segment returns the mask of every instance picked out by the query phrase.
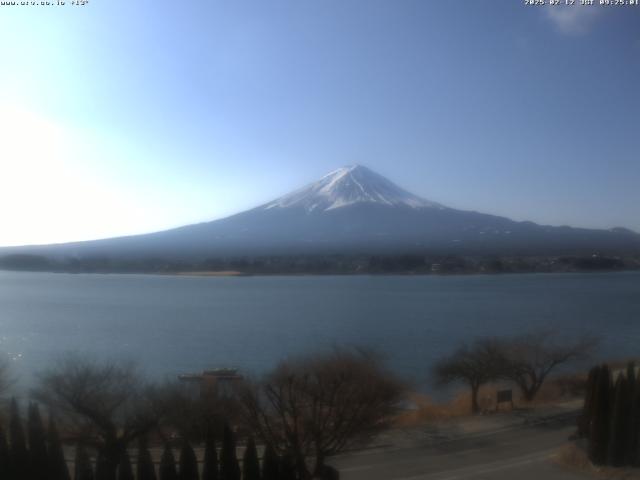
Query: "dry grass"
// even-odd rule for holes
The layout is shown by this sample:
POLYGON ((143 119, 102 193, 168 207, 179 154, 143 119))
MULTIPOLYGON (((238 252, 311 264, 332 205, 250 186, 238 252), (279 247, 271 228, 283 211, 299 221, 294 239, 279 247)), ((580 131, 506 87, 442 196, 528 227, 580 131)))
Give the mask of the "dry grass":
POLYGON ((627 468, 599 467, 594 465, 590 462, 584 449, 579 445, 572 443, 561 447, 556 458, 556 462, 563 467, 572 470, 589 475, 595 478, 606 480, 640 480, 640 470, 636 468, 631 469, 627 468))
MULTIPOLYGON (((396 427, 408 427, 421 425, 427 423, 447 420, 471 415, 471 393, 466 389, 461 389, 448 402, 437 402, 427 395, 415 393, 410 396, 410 401, 416 406, 414 410, 403 412, 396 418, 396 427)), ((536 408, 534 407, 548 405, 583 397, 587 375, 581 374, 564 375, 551 378, 543 386, 533 402, 526 402, 520 398, 519 389, 513 388, 514 401, 513 408, 518 409, 536 408)), ((479 403, 482 412, 496 412, 496 401, 497 391, 513 387, 503 384, 488 384, 481 388, 479 394, 479 403)), ((511 404, 500 404, 498 411, 511 411, 511 404)))
POLYGON ((560 465, 581 471, 596 470, 589 460, 585 451, 573 442, 560 448, 556 460, 560 465))
POLYGON ((429 396, 420 394, 412 394, 409 399, 416 407, 414 410, 406 411, 398 415, 395 424, 399 427, 410 427, 444 420, 457 417, 468 415, 470 410, 469 403, 465 403, 461 396, 457 396, 449 402, 445 403, 435 403, 429 396))
MULTIPOLYGON (((426 423, 442 421, 471 415, 471 393, 465 390, 461 390, 453 396, 452 400, 442 403, 435 402, 430 396, 415 393, 410 396, 410 401, 417 407, 413 410, 404 412, 399 415, 396 420, 396 426, 401 427, 407 427, 420 425, 426 423)), ((495 411, 496 407, 496 391, 504 387, 493 385, 488 385, 481 388, 479 394, 479 403, 482 411, 495 411)), ((510 405, 502 404, 499 409, 505 411, 512 409, 510 405)))
POLYGON ((533 402, 531 402, 532 406, 551 404, 561 401, 571 400, 584 397, 587 377, 587 373, 576 373, 557 376, 551 378, 544 384, 533 402))

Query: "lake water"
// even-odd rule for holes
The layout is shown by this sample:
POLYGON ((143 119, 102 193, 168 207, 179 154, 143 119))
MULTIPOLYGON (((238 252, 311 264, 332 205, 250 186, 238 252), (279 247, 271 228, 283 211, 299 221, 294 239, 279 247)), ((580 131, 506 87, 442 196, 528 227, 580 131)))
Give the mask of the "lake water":
POLYGON ((14 373, 23 382, 32 382, 34 372, 47 368, 56 357, 68 351, 88 352, 97 356, 135 359, 148 374, 158 377, 222 366, 235 366, 252 373, 263 372, 285 356, 345 344, 373 346, 386 354, 390 366, 426 387, 430 364, 463 342, 482 335, 511 334, 546 326, 571 336, 587 331, 602 335, 599 357, 622 357, 640 353, 640 273, 568 274, 539 274, 492 276, 369 276, 193 277, 134 275, 57 274, 0 272, 0 351, 10 356, 14 373))

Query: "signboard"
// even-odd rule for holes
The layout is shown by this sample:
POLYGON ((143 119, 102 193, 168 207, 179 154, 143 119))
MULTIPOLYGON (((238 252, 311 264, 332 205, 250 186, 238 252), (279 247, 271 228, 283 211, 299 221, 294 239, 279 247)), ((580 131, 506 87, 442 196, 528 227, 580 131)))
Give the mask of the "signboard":
POLYGON ((513 396, 512 391, 513 390, 510 389, 506 390, 501 390, 497 391, 497 393, 496 410, 497 410, 500 404, 503 403, 510 403, 511 405, 512 410, 513 408, 513 396))

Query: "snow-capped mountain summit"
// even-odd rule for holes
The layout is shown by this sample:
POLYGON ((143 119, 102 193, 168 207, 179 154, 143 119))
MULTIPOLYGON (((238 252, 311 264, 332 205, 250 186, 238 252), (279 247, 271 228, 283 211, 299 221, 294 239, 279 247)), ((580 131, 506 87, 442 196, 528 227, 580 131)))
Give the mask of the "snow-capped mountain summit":
POLYGON ((186 259, 199 261, 209 258, 236 256, 248 256, 338 254, 417 253, 517 255, 563 254, 603 252, 640 252, 640 235, 625 229, 600 230, 540 225, 530 222, 517 222, 504 217, 445 207, 412 194, 366 167, 355 165, 335 170, 307 186, 255 208, 218 220, 142 235, 68 244, 0 249, 0 255, 12 253, 28 253, 60 258, 186 259))
POLYGON ((429 208, 444 209, 445 207, 437 203, 423 199, 403 189, 384 177, 361 165, 352 165, 343 167, 329 173, 317 181, 260 207, 264 210, 282 208, 302 208, 308 212, 314 212, 327 211, 351 205, 362 203, 378 204, 390 206, 404 206, 412 208, 429 208))

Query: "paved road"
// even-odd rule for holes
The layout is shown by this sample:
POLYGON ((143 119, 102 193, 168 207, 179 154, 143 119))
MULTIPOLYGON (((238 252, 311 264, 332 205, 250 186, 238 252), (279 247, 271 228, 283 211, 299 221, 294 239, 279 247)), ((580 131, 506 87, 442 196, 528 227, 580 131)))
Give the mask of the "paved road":
POLYGON ((435 446, 418 446, 400 449, 381 449, 361 452, 334 459, 331 463, 340 469, 342 480, 459 480, 463 479, 512 480, 584 480, 585 476, 564 470, 553 462, 553 458, 560 446, 566 443, 569 435, 575 431, 575 420, 543 425, 517 428, 499 433, 479 436, 451 441, 435 446))

